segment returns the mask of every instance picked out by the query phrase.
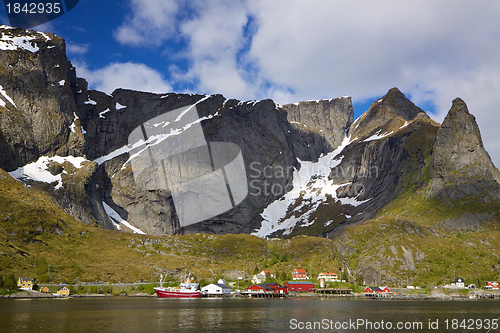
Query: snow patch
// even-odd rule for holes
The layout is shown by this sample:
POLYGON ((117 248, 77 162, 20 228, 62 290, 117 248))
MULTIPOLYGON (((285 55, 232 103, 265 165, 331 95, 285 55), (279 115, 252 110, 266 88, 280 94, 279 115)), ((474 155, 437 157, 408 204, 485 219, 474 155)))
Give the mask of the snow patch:
POLYGON ((66 85, 65 84, 65 80, 61 80, 60 82, 59 80, 59 85, 62 86, 66 85))
POLYGON ((334 184, 328 177, 332 169, 341 163, 342 159, 339 155, 346 146, 351 142, 350 138, 346 137, 340 146, 332 152, 319 158, 317 162, 302 161, 297 159, 301 166, 299 170, 294 169, 293 176, 292 190, 288 192, 281 198, 273 202, 265 208, 261 215, 263 219, 260 229, 257 229, 251 234, 260 237, 266 237, 279 230, 284 230, 283 235, 289 235, 298 224, 303 227, 311 225, 315 222, 309 221, 309 217, 314 213, 321 204, 327 200, 327 195, 340 202, 344 205, 358 206, 370 200, 359 201, 355 198, 337 198, 336 192, 338 188, 350 184, 334 184), (299 199, 301 200, 301 204, 294 208, 294 212, 300 212, 304 206, 309 206, 306 212, 298 216, 293 215, 285 219, 289 207, 295 203, 299 199))
POLYGON ((362 142, 367 142, 375 140, 378 140, 391 135, 394 131, 383 133, 385 134, 381 134, 380 135, 381 131, 378 131, 378 132, 366 139, 362 142))
POLYGON ((125 108, 126 108, 126 106, 119 104, 121 103, 116 102, 115 105, 115 109, 118 110, 125 108))
POLYGON ((411 122, 410 121, 406 121, 404 125, 401 126, 398 130, 402 129, 409 125, 411 122))
POLYGON ((39 47, 35 45, 33 41, 35 37, 24 36, 22 37, 14 37, 2 34, 0 41, 0 50, 18 50, 20 49, 29 51, 35 53, 39 51, 39 47))
POLYGON ((115 150, 104 156, 102 156, 94 160, 94 162, 98 163, 100 165, 105 162, 123 154, 128 153, 130 150, 128 146, 126 145, 122 147, 115 150))
MULTIPOLYGON (((8 96, 8 95, 4 89, 2 85, 0 85, 0 94, 7 100, 16 108, 18 107, 16 105, 10 96, 8 96)), ((2 101, 4 105, 1 106, 5 106, 5 103, 2 101)))
POLYGON ((145 233, 139 229, 133 226, 121 217, 119 214, 103 201, 102 200, 102 204, 104 209, 106 213, 110 218, 114 225, 118 230, 121 230, 121 225, 124 225, 135 233, 145 235, 145 233))
MULTIPOLYGON (((56 189, 62 188, 62 183, 61 174, 53 175, 48 171, 48 166, 50 162, 56 162, 62 164, 65 162, 69 162, 76 168, 81 168, 83 163, 87 161, 84 157, 77 157, 69 156, 65 157, 57 156, 52 157, 42 156, 35 162, 30 163, 9 173, 12 177, 20 181, 23 180, 31 180, 48 183, 58 182, 55 188, 56 189)), ((65 170, 61 173, 67 173, 65 170)))
POLYGON ((91 105, 97 105, 97 102, 93 100, 92 100, 89 98, 88 100, 84 102, 84 104, 91 105))
POLYGON ((107 109, 99 113, 99 118, 105 118, 104 115, 105 114, 111 111, 110 110, 108 107, 107 109))
POLYGON ((78 121, 79 117, 75 114, 77 113, 73 112, 74 114, 74 118, 73 122, 69 127, 71 131, 71 132, 75 133, 75 129, 76 125, 75 123, 77 119, 78 121))

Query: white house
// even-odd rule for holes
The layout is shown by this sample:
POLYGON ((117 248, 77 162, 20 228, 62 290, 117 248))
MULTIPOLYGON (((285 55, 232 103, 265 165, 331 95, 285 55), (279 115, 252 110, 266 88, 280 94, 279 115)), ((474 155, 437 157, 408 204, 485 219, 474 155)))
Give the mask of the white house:
POLYGON ((266 276, 262 274, 258 273, 260 274, 253 275, 253 277, 251 281, 254 284, 259 284, 263 283, 266 279, 266 276))
POLYGON ((322 272, 321 274, 320 272, 317 279, 324 279, 326 283, 327 282, 331 282, 340 281, 337 274, 335 273, 326 272, 322 272))
POLYGON ((449 285, 445 285, 445 288, 458 289, 467 289, 467 287, 465 285, 464 279, 462 278, 457 278, 449 285))
POLYGON ((208 295, 219 295, 230 294, 232 290, 232 288, 223 283, 219 283, 215 284, 210 284, 202 288, 201 289, 202 293, 204 293, 208 295))

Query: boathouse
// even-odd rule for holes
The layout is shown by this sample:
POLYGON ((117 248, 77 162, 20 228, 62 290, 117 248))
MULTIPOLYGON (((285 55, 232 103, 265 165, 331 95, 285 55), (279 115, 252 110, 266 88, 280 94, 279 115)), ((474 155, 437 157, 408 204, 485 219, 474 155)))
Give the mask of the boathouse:
POLYGON ((292 282, 286 282, 285 285, 287 288, 289 292, 294 291, 302 292, 307 291, 313 291, 314 289, 314 284, 313 282, 303 281, 294 281, 292 282))
POLYGON ((232 289, 231 287, 221 283, 213 284, 213 283, 201 288, 202 293, 209 295, 220 295, 229 294, 231 293, 232 289))
POLYGON ((374 294, 385 293, 389 293, 391 292, 389 288, 387 287, 366 287, 365 290, 365 294, 374 294))

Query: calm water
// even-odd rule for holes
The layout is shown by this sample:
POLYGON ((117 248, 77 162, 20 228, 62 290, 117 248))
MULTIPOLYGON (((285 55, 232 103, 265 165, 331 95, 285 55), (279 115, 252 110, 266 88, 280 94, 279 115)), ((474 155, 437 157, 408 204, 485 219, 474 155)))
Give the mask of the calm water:
MULTIPOLYGON (((288 332, 292 331, 321 332, 486 332, 487 319, 498 319, 500 315, 500 302, 491 300, 465 301, 397 301, 305 298, 285 299, 185 299, 127 298, 88 298, 86 299, 60 299, 0 300, 0 332, 288 332), (354 322, 363 320, 372 322, 372 331, 366 323, 351 329, 335 329, 335 323, 346 326, 349 321, 354 322), (398 329, 394 326, 387 330, 388 321, 395 325, 400 322, 410 326, 414 322, 422 322, 422 328, 398 329), (322 327, 307 329, 307 322, 321 322, 322 327), (437 329, 428 329, 429 320, 434 323, 439 320, 437 329), (465 329, 459 327, 463 319, 467 320, 465 329), (448 319, 448 329, 446 329, 445 319, 448 319), (454 318, 461 321, 451 322, 454 318), (384 330, 381 325, 383 319, 384 330)), ((500 329, 494 329, 489 332, 500 332, 500 329)))

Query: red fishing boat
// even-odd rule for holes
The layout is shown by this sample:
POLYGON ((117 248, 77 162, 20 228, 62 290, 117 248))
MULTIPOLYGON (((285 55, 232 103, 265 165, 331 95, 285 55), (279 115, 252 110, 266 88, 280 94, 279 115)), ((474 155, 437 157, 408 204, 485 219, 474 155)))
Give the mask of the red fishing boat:
POLYGON ((158 298, 201 298, 201 292, 199 289, 199 283, 197 283, 195 277, 187 277, 185 281, 181 283, 179 287, 163 287, 163 275, 161 275, 160 285, 154 289, 156 292, 158 298))

